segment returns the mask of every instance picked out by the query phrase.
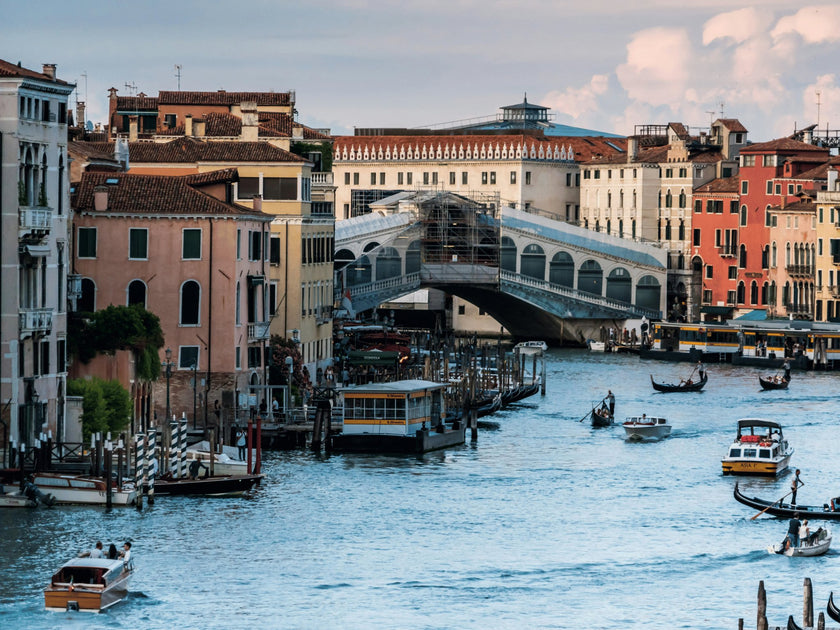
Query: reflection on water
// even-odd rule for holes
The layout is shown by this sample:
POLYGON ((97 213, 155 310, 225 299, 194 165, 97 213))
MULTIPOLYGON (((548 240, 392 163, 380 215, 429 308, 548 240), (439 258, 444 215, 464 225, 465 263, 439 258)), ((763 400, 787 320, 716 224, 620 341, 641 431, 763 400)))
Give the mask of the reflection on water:
MULTIPOLYGON (((579 351, 550 351, 548 393, 484 419, 477 443, 422 456, 330 455, 301 451, 266 454, 264 484, 245 500, 160 497, 152 508, 104 510, 80 507, 0 511, 0 627, 5 628, 192 628, 325 628, 521 628, 736 627, 739 616, 752 623, 758 580, 766 580, 771 627, 800 614, 802 577, 812 576, 818 607, 840 583, 837 553, 811 559, 770 556, 763 549, 781 539, 787 524, 771 518, 749 519, 754 513, 731 498, 735 479, 721 476, 720 461, 741 417, 764 417, 780 421, 795 450, 792 465, 803 469, 802 503, 820 504, 837 493, 835 374, 798 372, 788 390, 760 392, 757 369, 709 366, 709 382, 703 393, 654 394, 649 379, 676 380, 692 367, 579 351), (129 599, 100 617, 44 612, 42 589, 55 567, 98 541, 118 543, 131 539, 138 568, 129 599), (644 413, 666 417, 674 427, 671 437, 658 442, 628 444, 621 426, 595 430, 580 419, 609 389, 617 395, 617 418, 644 413)), ((744 492, 776 499, 787 492, 789 476, 776 479, 741 479, 744 492)))

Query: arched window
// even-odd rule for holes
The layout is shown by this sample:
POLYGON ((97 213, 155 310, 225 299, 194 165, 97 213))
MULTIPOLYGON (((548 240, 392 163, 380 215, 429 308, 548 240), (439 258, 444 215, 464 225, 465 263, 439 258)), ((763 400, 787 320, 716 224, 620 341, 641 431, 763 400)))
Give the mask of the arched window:
POLYGON ((501 238, 500 251, 500 266, 502 270, 513 272, 516 273, 516 268, 517 248, 512 238, 506 236, 501 238))
POLYGON ((790 267, 791 263, 791 247, 790 242, 786 243, 786 252, 785 265, 790 267))
POLYGON ((619 208, 623 209, 624 207, 624 192, 622 189, 619 193, 619 208))
POLYGON ((769 296, 768 297, 769 286, 767 282, 764 282, 762 286, 761 293, 761 305, 767 305, 769 296))
POLYGON ((574 286, 574 263, 571 255, 562 251, 555 254, 549 264, 549 282, 553 284, 573 288, 574 286))
POLYGON ((421 260, 420 241, 416 240, 410 243, 406 251, 405 272, 407 274, 416 273, 420 271, 421 265, 421 260))
POLYGON ((747 264, 747 253, 746 246, 742 243, 739 249, 739 268, 746 268, 747 264))
POLYGON ((762 269, 768 269, 769 265, 770 247, 766 245, 762 250, 762 269))
POLYGON ((127 305, 131 306, 136 304, 146 308, 146 286, 144 282, 138 279, 130 282, 127 288, 127 305))
POLYGON ((606 233, 609 234, 611 233, 611 221, 609 218, 606 223, 606 233))
POLYGON ((777 266, 777 248, 775 240, 772 244, 771 253, 771 267, 774 268, 777 266))
POLYGON ((739 305, 745 303, 745 285, 743 281, 740 281, 737 287, 737 295, 736 300, 739 305))
POLYGON ((630 303, 632 292, 632 279, 629 272, 625 268, 619 267, 612 270, 608 275, 607 282, 606 297, 624 302, 630 303))
POLYGON ((684 190, 681 190, 679 196, 679 207, 682 208, 686 208, 687 201, 687 197, 684 190))
POLYGON ((578 290, 596 295, 603 295, 603 271, 599 264, 593 260, 587 260, 581 266, 578 273, 578 290))
POLYGON ((777 291, 776 282, 772 281, 769 286, 767 303, 771 306, 775 306, 777 302, 777 294, 776 296, 777 291))
POLYGON ((624 232, 623 219, 620 219, 619 221, 618 236, 623 238, 624 236, 624 232))
POLYGON ((670 188, 666 193, 665 200, 665 207, 667 208, 671 208, 673 200, 671 190, 670 192, 670 188))
POLYGON ((523 250, 520 263, 520 274, 540 280, 545 280, 545 254, 543 249, 537 244, 529 244, 523 250))
POLYGON ((646 275, 639 279, 636 288, 636 304, 641 307, 656 310, 660 310, 661 292, 661 286, 658 280, 654 276, 646 275))
POLYGON ((198 326, 200 321, 200 286, 197 281, 190 280, 183 283, 181 287, 180 306, 180 326, 198 326))
POLYGON ((631 227, 632 231, 631 235, 634 240, 636 237, 636 221, 634 218, 632 221, 631 227))
POLYGON ((399 276, 402 274, 402 261, 398 251, 392 247, 383 247, 378 253, 376 259, 376 281, 399 276))
POLYGON ((746 205, 742 205, 740 211, 740 225, 742 226, 746 226, 747 224, 747 207, 746 205))
POLYGON ((752 280, 750 290, 751 290, 750 299, 750 303, 754 305, 758 305, 758 286, 756 282, 752 280))
POLYGON ((667 219, 665 225, 665 240, 671 241, 672 236, 671 223, 671 219, 667 219))
POLYGON ((685 240, 685 227, 684 220, 680 219, 678 230, 678 240, 685 240))
POLYGON ((608 191, 607 194, 607 208, 611 208, 612 206, 612 195, 611 191, 608 191))
POLYGON ((86 313, 90 313, 95 312, 96 308, 95 304, 96 292, 96 286, 93 280, 89 278, 83 278, 81 281, 81 294, 77 306, 79 312, 86 313))

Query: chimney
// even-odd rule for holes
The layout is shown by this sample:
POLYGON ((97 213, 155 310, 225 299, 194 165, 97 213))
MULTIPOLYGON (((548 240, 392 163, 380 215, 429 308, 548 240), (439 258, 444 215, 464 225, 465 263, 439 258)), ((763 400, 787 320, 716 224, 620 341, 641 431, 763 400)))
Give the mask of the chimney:
POLYGON ((204 119, 196 118, 193 123, 193 135, 196 137, 201 138, 205 136, 206 130, 206 124, 204 119))
POLYGON ((136 142, 138 139, 138 125, 139 115, 129 115, 129 142, 136 142))
POLYGON ((803 142, 807 143, 808 144, 813 144, 813 130, 809 128, 803 130, 803 142))
POLYGON ((109 100, 116 100, 118 89, 113 87, 108 90, 109 94, 109 100))
POLYGON ((254 101, 245 101, 240 104, 240 108, 242 113, 242 125, 240 139, 243 141, 258 141, 258 120, 257 103, 254 101))
POLYGON ((100 185, 94 188, 94 210, 101 212, 107 211, 108 207, 108 186, 100 185))
POLYGON ((47 76, 52 80, 55 80, 56 76, 56 64, 43 64, 43 74, 47 76))
POLYGON ((193 137, 193 120, 191 114, 185 114, 185 136, 189 137, 193 137))
POLYGON ((636 162, 638 154, 638 136, 629 136, 627 140, 627 163, 632 163, 636 162))
POLYGON ((831 192, 835 192, 837 190, 838 172, 833 166, 829 166, 827 170, 827 190, 831 192))
POLYGON ((262 202, 263 200, 261 195, 254 195, 252 200, 253 202, 253 209, 257 211, 262 211, 262 202))
POLYGON ((85 116, 86 112, 85 102, 81 101, 77 101, 76 110, 77 126, 81 128, 85 128, 86 124, 85 116))

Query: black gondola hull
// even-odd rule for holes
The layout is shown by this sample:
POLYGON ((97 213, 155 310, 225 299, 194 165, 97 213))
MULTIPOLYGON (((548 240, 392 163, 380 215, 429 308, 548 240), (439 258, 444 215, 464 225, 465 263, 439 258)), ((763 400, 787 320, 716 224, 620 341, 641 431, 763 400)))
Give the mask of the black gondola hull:
POLYGON ((734 497, 737 501, 758 511, 762 511, 766 514, 783 518, 791 518, 798 513, 800 518, 822 520, 840 520, 840 511, 831 511, 827 506, 817 507, 819 506, 793 505, 779 501, 771 502, 755 497, 747 497, 740 492, 738 483, 736 483, 734 490, 734 497))
POLYGON ((826 613, 835 621, 840 623, 840 609, 837 608, 833 600, 833 591, 831 591, 829 599, 826 608, 826 613))
POLYGON ((656 383, 651 374, 651 382, 654 389, 659 392, 669 393, 676 392, 696 392, 702 390, 708 380, 708 376, 704 372, 702 379, 696 383, 686 384, 674 384, 656 383))
POLYGON ((766 380, 759 376, 760 386, 765 390, 778 390, 787 389, 789 382, 788 380, 784 380, 778 383, 770 380, 766 380))

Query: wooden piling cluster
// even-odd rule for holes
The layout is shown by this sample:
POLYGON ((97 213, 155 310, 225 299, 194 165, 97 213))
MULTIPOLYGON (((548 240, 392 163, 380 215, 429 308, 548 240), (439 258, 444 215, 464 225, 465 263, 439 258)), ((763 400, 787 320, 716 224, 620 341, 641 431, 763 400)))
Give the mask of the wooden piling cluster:
MULTIPOLYGON (((803 603, 801 624, 797 623, 793 615, 789 615, 784 625, 773 625, 775 629, 799 627, 806 629, 826 630, 824 613, 821 611, 818 616, 816 626, 814 624, 814 605, 812 581, 809 577, 805 577, 803 583, 803 603)), ((767 597, 763 579, 759 584, 757 598, 757 611, 756 626, 757 630, 770 630, 767 617, 767 597)), ((738 630, 743 630, 745 621, 741 617, 738 621, 738 630)))

